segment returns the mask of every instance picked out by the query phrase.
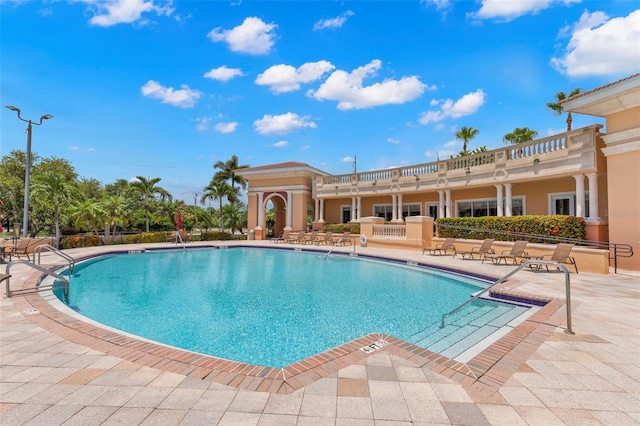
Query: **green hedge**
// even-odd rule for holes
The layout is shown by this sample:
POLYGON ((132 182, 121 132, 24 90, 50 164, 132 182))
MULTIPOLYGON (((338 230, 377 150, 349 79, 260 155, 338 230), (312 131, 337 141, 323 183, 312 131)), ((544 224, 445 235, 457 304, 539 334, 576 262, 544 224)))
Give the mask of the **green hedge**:
MULTIPOLYGON (((565 238, 583 239, 585 235, 585 228, 584 219, 573 216, 561 215, 524 215, 522 216, 500 217, 495 216, 455 218, 441 218, 436 220, 436 224, 478 228, 488 230, 496 230, 565 238)), ((492 238, 503 241, 514 241, 523 237, 497 233, 493 234, 481 231, 474 231, 444 227, 439 227, 439 236, 443 238, 450 237, 468 239, 479 239, 492 238)), ((543 239, 529 239, 530 242, 543 242, 543 239)))
POLYGON ((324 232, 343 233, 348 231, 354 234, 360 234, 360 223, 341 223, 339 224, 330 224, 326 225, 323 229, 324 232))
MULTIPOLYGON (((234 236, 228 232, 214 231, 211 231, 207 232, 203 232, 201 235, 201 240, 203 241, 230 240, 239 239, 241 238, 234 238, 234 236)), ((247 237, 243 238, 242 239, 247 239, 245 238, 247 237)))
POLYGON ((100 237, 95 235, 83 235, 81 236, 71 236, 62 238, 60 245, 61 249, 80 248, 85 247, 100 246, 100 237))

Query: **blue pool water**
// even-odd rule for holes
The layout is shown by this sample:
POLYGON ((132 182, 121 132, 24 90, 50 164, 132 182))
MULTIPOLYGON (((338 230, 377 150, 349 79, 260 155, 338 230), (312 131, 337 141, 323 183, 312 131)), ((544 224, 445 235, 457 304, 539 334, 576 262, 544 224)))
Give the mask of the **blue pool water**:
POLYGON ((342 256, 334 258, 307 252, 245 248, 161 251, 106 256, 77 265, 71 283, 68 304, 84 316, 118 329, 156 341, 189 350, 243 362, 274 367, 282 367, 371 333, 385 333, 405 340, 439 322, 441 315, 458 305, 480 288, 452 277, 429 273, 423 269, 342 256))

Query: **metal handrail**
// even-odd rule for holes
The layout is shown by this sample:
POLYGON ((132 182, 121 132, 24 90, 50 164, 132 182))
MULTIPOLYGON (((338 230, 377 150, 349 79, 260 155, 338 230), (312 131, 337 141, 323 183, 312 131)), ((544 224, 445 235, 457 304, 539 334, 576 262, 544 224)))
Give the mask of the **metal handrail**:
POLYGON ((75 265, 75 259, 69 255, 63 252, 51 245, 47 244, 37 246, 34 250, 34 258, 37 254, 37 260, 36 262, 39 266, 41 263, 41 252, 45 249, 54 253, 58 255, 63 258, 69 262, 69 275, 73 274, 73 272, 75 265))
POLYGON ((565 276, 567 320, 567 328, 564 333, 571 334, 576 334, 572 331, 571 314, 570 279, 570 275, 568 269, 563 264, 554 261, 538 260, 528 260, 519 265, 519 266, 486 288, 475 294, 471 298, 447 313, 443 314, 440 327, 444 327, 446 316, 451 315, 471 303, 485 293, 489 291, 498 284, 502 283, 525 267, 533 265, 551 265, 555 266, 564 272, 565 276))
MULTIPOLYGON (((10 276, 10 268, 15 264, 22 263, 53 277, 63 281, 64 283, 64 289, 63 289, 65 298, 68 299, 69 293, 69 279, 43 267, 26 260, 18 259, 9 262, 6 266, 5 273, 10 276)), ((22 289, 11 291, 10 284, 10 277, 6 281, 6 297, 9 298, 14 294, 23 294, 40 291, 53 289, 55 283, 48 286, 42 286, 38 283, 35 289, 22 289)))
POLYGON ((618 257, 632 257, 634 253, 633 248, 630 244, 605 242, 599 241, 562 237, 547 235, 532 234, 520 232, 491 229, 479 228, 445 224, 438 224, 436 221, 435 226, 438 227, 447 228, 496 234, 508 235, 525 239, 536 239, 546 241, 555 242, 570 243, 586 247, 604 249, 609 250, 609 261, 614 260, 614 272, 617 273, 618 261, 618 257))

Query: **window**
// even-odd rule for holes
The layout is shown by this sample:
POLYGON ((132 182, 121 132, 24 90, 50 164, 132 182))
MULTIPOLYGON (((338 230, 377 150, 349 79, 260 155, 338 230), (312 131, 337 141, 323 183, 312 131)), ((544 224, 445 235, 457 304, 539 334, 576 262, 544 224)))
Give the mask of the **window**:
MULTIPOLYGON (((393 218, 393 210, 392 205, 374 205, 374 216, 383 218, 387 221, 391 221, 393 218)), ((420 204, 403 204, 402 209, 402 220, 408 216, 417 216, 421 215, 420 204)))
POLYGON ((427 203, 426 206, 427 216, 431 216, 434 220, 439 218, 438 217, 438 213, 439 207, 438 203, 427 203))
POLYGON ((342 223, 349 223, 351 220, 351 206, 342 206, 342 223))
MULTIPOLYGON (((576 198, 575 193, 549 193, 549 215, 576 215, 576 198)), ((589 217, 589 199, 588 192, 585 192, 583 211, 583 217, 589 217)))
MULTIPOLYGON (((457 217, 472 217, 493 216, 497 216, 498 213, 497 208, 497 199, 487 199, 483 200, 456 201, 457 213, 457 217)), ((524 214, 524 197, 512 197, 512 215, 515 216, 524 214)), ((503 205, 503 212, 505 211, 503 205)))

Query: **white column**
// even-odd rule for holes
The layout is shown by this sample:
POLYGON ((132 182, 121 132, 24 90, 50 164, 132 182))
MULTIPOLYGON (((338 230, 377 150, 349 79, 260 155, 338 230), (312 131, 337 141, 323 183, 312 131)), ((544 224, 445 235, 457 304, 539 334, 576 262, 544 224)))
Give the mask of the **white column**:
POLYGON ((450 190, 445 190, 445 197, 446 213, 446 217, 453 217, 452 207, 451 192, 450 190))
POLYGON ((438 218, 442 218, 445 217, 444 195, 444 190, 439 190, 438 193, 439 197, 438 206, 438 218))
POLYGON ((496 199, 497 197, 497 216, 503 216, 503 188, 502 184, 497 184, 495 186, 497 190, 496 199))
POLYGON ((324 199, 320 199, 319 217, 319 221, 322 222, 324 222, 324 199))
POLYGON ((512 216, 512 184, 510 183, 506 183, 504 184, 505 190, 505 216, 512 216))
POLYGON ((259 228, 263 228, 264 226, 264 193, 259 191, 258 196, 258 214, 257 227, 259 228))
POLYGON ((396 221, 397 219, 397 211, 396 196, 395 194, 391 194, 392 200, 392 221, 396 221))
POLYGON ((353 222, 357 221, 357 217, 356 216, 357 212, 356 197, 351 197, 352 201, 351 212, 351 222, 353 222))
POLYGON ((402 216, 403 211, 402 194, 398 194, 397 197, 398 200, 397 205, 398 212, 397 215, 398 220, 402 222, 403 220, 403 214, 402 216))
POLYGON ((318 222, 319 218, 319 199, 315 199, 314 217, 314 222, 318 222))
POLYGON ((598 183, 598 177, 596 173, 591 173, 587 175, 589 188, 588 187, 589 199, 589 219, 596 220, 600 219, 598 215, 599 214, 598 183))
POLYGON ((574 176, 576 183, 576 194, 575 217, 584 217, 585 209, 584 183, 584 175, 577 175, 574 176))
POLYGON ((361 218, 362 217, 361 212, 362 207, 361 206, 361 201, 362 197, 358 196, 357 199, 357 220, 359 221, 361 218))
POLYGON ((291 191, 287 191, 287 203, 286 210, 287 208, 286 215, 286 228, 290 230, 292 229, 292 216, 293 212, 292 199, 292 195, 291 191))

